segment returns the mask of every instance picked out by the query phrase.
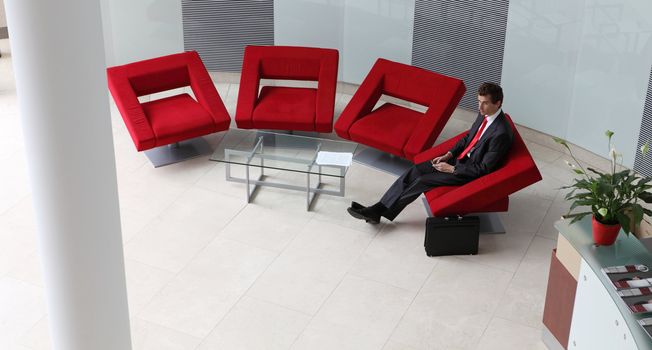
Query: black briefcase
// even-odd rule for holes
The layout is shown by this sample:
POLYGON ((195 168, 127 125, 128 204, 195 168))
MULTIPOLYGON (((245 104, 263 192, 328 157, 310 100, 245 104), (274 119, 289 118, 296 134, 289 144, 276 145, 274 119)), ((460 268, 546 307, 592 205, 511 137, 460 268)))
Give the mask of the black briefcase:
POLYGON ((479 218, 476 216, 469 216, 459 217, 429 217, 426 221, 426 230, 424 246, 428 256, 459 255, 474 255, 478 253, 479 230, 479 218))

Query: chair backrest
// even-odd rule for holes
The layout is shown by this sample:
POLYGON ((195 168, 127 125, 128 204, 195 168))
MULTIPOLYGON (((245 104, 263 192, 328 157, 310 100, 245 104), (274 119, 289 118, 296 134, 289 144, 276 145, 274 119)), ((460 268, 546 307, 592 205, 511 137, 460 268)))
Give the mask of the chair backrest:
POLYGON ((309 47, 277 46, 248 46, 245 48, 244 59, 247 63, 257 62, 261 79, 311 80, 315 81, 319 79, 322 67, 327 64, 337 66, 338 56, 338 51, 334 49, 315 48, 309 47))
POLYGON ((134 92, 137 96, 142 96, 178 88, 185 87, 191 85, 190 69, 195 69, 202 64, 198 54, 194 51, 180 53, 154 58, 127 64, 120 66, 109 68, 107 71, 110 79, 112 74, 123 74, 128 80, 134 92))
POLYGON ((382 88, 384 94, 411 102, 420 104, 429 107, 433 101, 433 96, 437 96, 439 91, 456 91, 465 85, 461 80, 409 65, 391 61, 385 59, 379 58, 372 68, 369 74, 381 74, 383 83, 382 88))

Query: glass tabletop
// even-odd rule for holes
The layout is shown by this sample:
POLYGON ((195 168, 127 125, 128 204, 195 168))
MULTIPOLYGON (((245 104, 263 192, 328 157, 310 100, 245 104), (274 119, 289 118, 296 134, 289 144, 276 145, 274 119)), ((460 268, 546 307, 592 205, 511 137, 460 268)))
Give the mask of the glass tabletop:
POLYGON ((286 134, 273 132, 243 129, 230 129, 224 136, 218 147, 212 155, 209 160, 232 164, 245 165, 320 175, 339 177, 344 177, 349 165, 317 164, 317 158, 318 152, 335 152, 339 155, 353 154, 357 147, 357 143, 293 134, 286 134))

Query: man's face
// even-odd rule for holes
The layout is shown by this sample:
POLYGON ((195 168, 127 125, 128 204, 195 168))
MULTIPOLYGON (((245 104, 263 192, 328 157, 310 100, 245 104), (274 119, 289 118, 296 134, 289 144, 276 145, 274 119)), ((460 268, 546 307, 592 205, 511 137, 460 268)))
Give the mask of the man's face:
POLYGON ((498 101, 498 102, 494 104, 491 100, 491 96, 489 95, 478 95, 478 104, 479 112, 483 115, 491 115, 497 112, 501 105, 502 101, 498 101))

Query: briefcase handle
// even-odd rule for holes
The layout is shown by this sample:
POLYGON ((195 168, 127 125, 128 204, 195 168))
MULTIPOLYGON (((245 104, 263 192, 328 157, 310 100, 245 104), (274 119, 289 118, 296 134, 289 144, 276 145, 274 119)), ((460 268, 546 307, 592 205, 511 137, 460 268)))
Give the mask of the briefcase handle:
MULTIPOLYGON (((459 221, 463 219, 463 217, 461 215, 457 214, 457 220, 459 221)), ((448 216, 444 217, 444 220, 446 221, 450 220, 448 216)))

